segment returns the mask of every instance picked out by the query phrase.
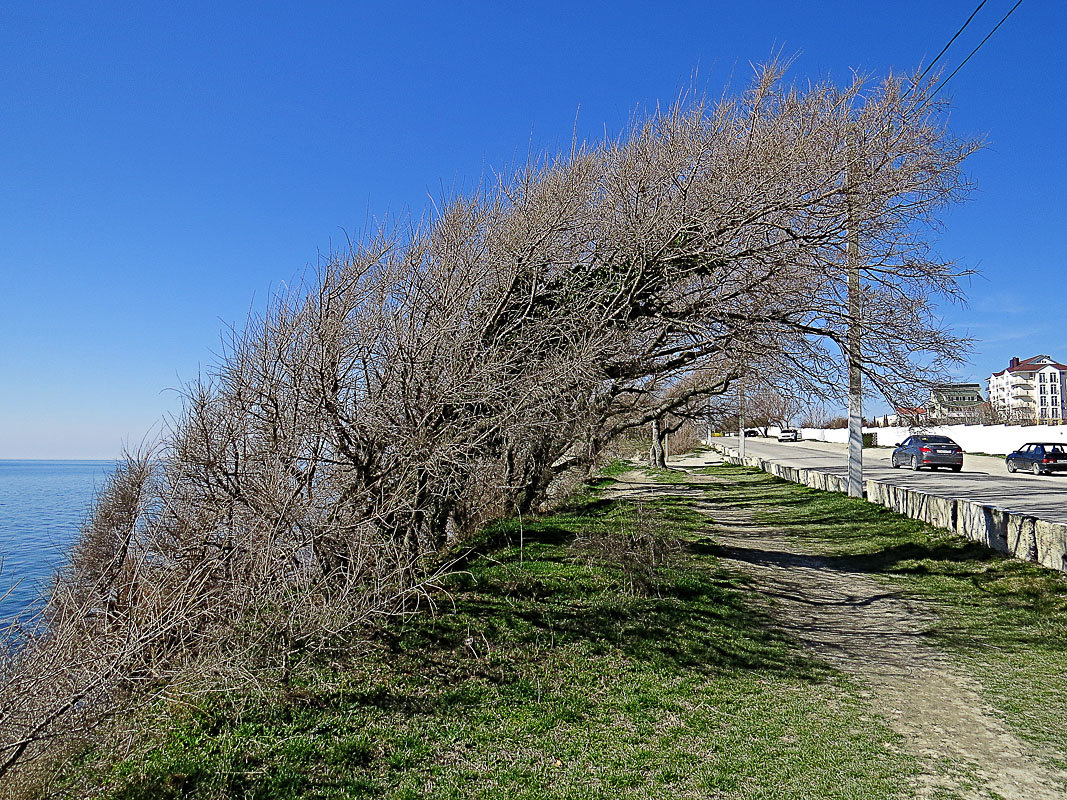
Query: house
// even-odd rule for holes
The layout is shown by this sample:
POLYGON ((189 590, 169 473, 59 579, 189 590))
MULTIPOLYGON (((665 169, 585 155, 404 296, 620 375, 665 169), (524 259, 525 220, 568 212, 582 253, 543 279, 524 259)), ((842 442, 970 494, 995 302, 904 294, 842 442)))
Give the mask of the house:
POLYGON ((1047 355, 1039 355, 1023 360, 1011 358, 1008 368, 989 376, 989 397, 992 407, 1009 420, 1018 422, 1063 423, 1067 416, 1064 398, 1067 387, 1067 366, 1056 361, 1047 355))
POLYGON ((931 386, 929 400, 927 404, 928 418, 946 424, 960 424, 980 421, 985 403, 979 383, 962 383, 931 386))
POLYGON ((928 409, 919 407, 899 407, 894 409, 895 414, 887 418, 891 425, 900 425, 912 427, 920 427, 927 424, 928 416, 928 409))

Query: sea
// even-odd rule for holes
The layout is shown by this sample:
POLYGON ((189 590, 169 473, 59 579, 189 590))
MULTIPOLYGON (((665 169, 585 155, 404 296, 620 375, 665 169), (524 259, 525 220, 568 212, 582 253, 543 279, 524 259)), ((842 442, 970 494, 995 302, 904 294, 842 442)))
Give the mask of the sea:
POLYGON ((0 599, 0 621, 29 617, 37 606, 52 577, 64 561, 90 510, 94 498, 116 466, 115 461, 92 461, 0 460, 0 599))

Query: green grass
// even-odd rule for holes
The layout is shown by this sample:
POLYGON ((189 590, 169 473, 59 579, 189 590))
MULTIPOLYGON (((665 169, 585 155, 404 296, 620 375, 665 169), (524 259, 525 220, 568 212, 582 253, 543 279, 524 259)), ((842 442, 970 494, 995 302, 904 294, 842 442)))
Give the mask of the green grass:
POLYGON ((609 479, 617 477, 636 468, 633 462, 617 459, 599 468, 596 472, 596 476, 601 479, 609 479))
POLYGON ((576 494, 573 500, 590 499, 594 496, 591 493, 598 489, 602 489, 613 485, 616 478, 637 468, 633 462, 620 459, 616 459, 598 468, 590 479, 576 494))
POLYGON ((1067 634, 1067 575, 999 555, 977 544, 861 500, 799 486, 748 468, 722 467, 714 472, 735 482, 709 493, 710 500, 753 510, 759 522, 781 528, 816 553, 826 554, 844 569, 861 570, 933 605, 941 617, 933 634, 933 643, 953 654, 959 666, 980 685, 984 698, 1016 733, 1051 754, 1052 762, 1067 769, 1067 634))
POLYGON ((918 765, 901 752, 898 738, 865 705, 853 684, 796 648, 750 599, 744 579, 723 569, 708 551, 701 518, 684 500, 670 499, 634 506, 585 494, 555 516, 525 521, 521 557, 517 524, 508 520, 485 530, 466 566, 447 583, 456 611, 387 621, 377 633, 376 643, 342 664, 306 664, 298 683, 277 694, 254 698, 234 694, 141 710, 141 728, 149 733, 123 758, 92 752, 65 779, 72 795, 134 800, 181 798, 660 798, 706 797, 769 800, 801 797, 867 800, 902 796, 918 765), (685 545, 637 585, 627 579, 627 553, 613 553, 630 529, 685 545))
POLYGON ((657 468, 645 468, 644 472, 653 478, 659 483, 673 485, 688 485, 691 481, 688 471, 670 468, 657 468))

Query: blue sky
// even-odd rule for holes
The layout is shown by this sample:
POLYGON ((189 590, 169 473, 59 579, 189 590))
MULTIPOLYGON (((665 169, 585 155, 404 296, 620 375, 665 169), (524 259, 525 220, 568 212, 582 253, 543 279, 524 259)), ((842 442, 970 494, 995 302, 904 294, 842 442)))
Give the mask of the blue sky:
MULTIPOLYGON (((851 67, 876 74, 910 69, 933 58, 978 2, 723 2, 501 3, 33 3, 11 0, 0 12, 0 458, 109 458, 148 435, 179 405, 173 390, 213 362, 224 324, 240 324, 251 307, 378 218, 422 211, 431 197, 476 184, 480 176, 534 152, 568 145, 573 130, 590 139, 619 133, 634 111, 669 102, 690 84, 713 95, 746 82, 752 63, 780 50, 796 57, 791 77, 848 79, 851 67)), ((949 212, 937 250, 983 273, 969 283, 970 306, 945 310, 950 323, 980 340, 963 378, 982 380, 1011 357, 1047 353, 1067 360, 1063 309, 1067 307, 1061 235, 1067 228, 1067 158, 1064 145, 1067 7, 1052 0, 1027 0, 949 85, 954 133, 985 136, 989 144, 966 168, 978 188, 970 202, 949 212)), ((945 58, 954 67, 1015 2, 990 0, 945 58)))

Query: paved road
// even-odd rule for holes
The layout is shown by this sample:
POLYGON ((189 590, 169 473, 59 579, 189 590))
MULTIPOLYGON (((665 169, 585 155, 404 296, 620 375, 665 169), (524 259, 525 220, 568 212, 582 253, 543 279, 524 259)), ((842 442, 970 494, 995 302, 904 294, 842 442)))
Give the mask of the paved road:
MULTIPOLYGON (((955 473, 945 470, 913 472, 905 468, 893 469, 890 465, 891 448, 864 449, 864 479, 873 479, 940 496, 974 501, 1056 522, 1067 523, 1067 473, 1049 476, 1034 476, 1030 474, 1007 474, 1003 459, 965 454, 963 472, 955 473)), ((780 443, 773 439, 753 437, 746 439, 746 454, 776 461, 794 467, 813 468, 840 475, 847 475, 847 451, 844 445, 819 442, 780 443)), ((737 437, 713 440, 737 448, 737 437)))

